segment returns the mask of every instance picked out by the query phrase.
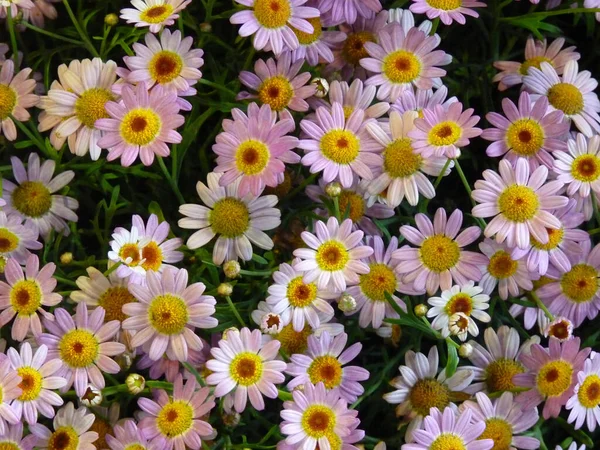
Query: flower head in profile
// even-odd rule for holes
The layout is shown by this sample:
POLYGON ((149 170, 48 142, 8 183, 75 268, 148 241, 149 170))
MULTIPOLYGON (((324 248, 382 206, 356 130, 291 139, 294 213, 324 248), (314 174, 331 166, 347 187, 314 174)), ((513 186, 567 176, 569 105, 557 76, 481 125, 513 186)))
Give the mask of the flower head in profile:
MULTIPOLYGON (((9 59, 2 63, 0 71, 0 135, 4 135, 9 141, 14 141, 17 136, 17 132, 13 119, 21 122, 25 122, 29 120, 31 116, 27 110, 38 103, 39 97, 33 93, 36 83, 34 79, 28 78, 33 69, 27 68, 23 69, 15 75, 14 70, 15 69, 13 60, 9 59)), ((8 3, 15 7, 17 2, 12 1, 8 3)), ((5 7, 1 4, 0 11, 5 7)))
POLYGON ((344 23, 351 25, 354 24, 359 16, 366 19, 372 18, 374 15, 382 10, 381 0, 319 0, 319 9, 321 14, 327 16, 329 25, 338 25, 344 23))
POLYGON ((43 246, 38 240, 38 232, 30 225, 23 225, 21 216, 14 214, 7 217, 5 211, 0 211, 0 258, 5 264, 8 259, 14 259, 23 266, 31 253, 30 250, 40 250, 43 246))
POLYGON ((150 33, 157 33, 165 26, 170 26, 174 24, 175 20, 179 18, 179 14, 187 5, 191 3, 191 0, 135 0, 131 2, 134 8, 125 8, 120 11, 122 19, 126 20, 129 24, 133 23, 136 28, 149 27, 150 33))
POLYGON ((472 8, 487 7, 486 3, 473 0, 414 0, 410 7, 410 11, 420 14, 425 13, 429 19, 434 19, 438 18, 446 25, 451 25, 454 21, 462 25, 466 24, 466 16, 479 17, 479 13, 472 8))
POLYGON ((44 450, 57 450, 63 447, 65 442, 69 444, 73 450, 95 450, 96 446, 93 443, 98 440, 99 436, 96 431, 89 431, 95 420, 95 416, 86 407, 82 406, 76 409, 73 403, 69 402, 57 412, 53 420, 53 432, 44 425, 37 423, 30 426, 32 434, 38 438, 35 447, 44 450))
POLYGON ((597 353, 594 353, 591 358, 586 359, 583 369, 577 374, 577 383, 574 389, 573 394, 569 399, 566 405, 566 409, 570 411, 568 419, 568 423, 574 423, 575 429, 581 428, 585 422, 588 431, 594 431, 600 420, 600 358, 597 353))

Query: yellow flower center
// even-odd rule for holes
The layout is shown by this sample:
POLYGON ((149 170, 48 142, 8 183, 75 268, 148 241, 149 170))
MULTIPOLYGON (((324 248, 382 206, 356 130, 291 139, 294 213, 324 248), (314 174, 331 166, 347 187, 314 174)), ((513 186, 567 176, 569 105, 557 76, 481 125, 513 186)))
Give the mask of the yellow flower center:
POLYGON ((168 438, 171 438, 179 436, 192 429, 194 413, 192 406, 186 402, 179 400, 173 400, 163 406, 158 415, 156 421, 158 429, 162 435, 168 438))
POLYGON ((56 429, 51 435, 48 442, 48 450, 77 450, 79 442, 79 437, 77 433, 73 427, 69 426, 63 426, 56 429))
POLYGON ((84 368, 93 364, 98 356, 99 350, 99 343, 96 337, 90 331, 83 329, 73 329, 63 335, 59 342, 58 346, 61 359, 69 366, 73 368, 84 368))
POLYGON ((26 216, 35 218, 44 216, 45 214, 49 212, 53 202, 51 194, 49 190, 42 182, 36 181, 25 181, 16 188, 12 193, 12 201, 15 208, 21 213, 26 216))
POLYGON ((508 278, 514 275, 518 268, 518 262, 511 258, 510 254, 502 250, 498 250, 490 259, 490 262, 488 266, 488 271, 490 275, 497 279, 503 279, 508 278))
POLYGON ((495 360, 488 365, 485 370, 485 381, 489 392, 491 393, 509 391, 514 391, 516 387, 512 380, 514 376, 525 372, 524 367, 518 362, 514 360, 506 358, 501 358, 495 360))
POLYGON ((148 317, 150 322, 155 329, 162 334, 171 335, 181 333, 188 321, 189 317, 189 312, 185 301, 181 297, 171 294, 164 294, 155 297, 151 302, 148 309, 148 317))
POLYGON ((432 8, 441 10, 448 11, 454 10, 462 6, 462 0, 426 0, 427 2, 432 8))
POLYGON ((473 309, 473 302, 472 298, 468 295, 461 292, 451 297, 445 307, 446 314, 450 316, 459 312, 465 314, 466 316, 470 316, 473 309))
POLYGON ((141 260, 141 254, 139 246, 135 243, 127 243, 122 246, 119 251, 119 258, 124 262, 129 258, 132 260, 128 263, 124 263, 131 267, 137 266, 141 260))
POLYGON ((431 444, 429 447, 429 450, 466 450, 467 448, 462 438, 452 433, 441 433, 431 444))
POLYGON ((20 240, 18 236, 6 228, 0 228, 0 253, 9 253, 13 251, 18 247, 20 240))
POLYGON ((162 251, 159 246, 155 241, 150 241, 147 245, 142 248, 142 255, 141 255, 144 260, 142 266, 145 270, 150 271, 158 271, 162 265, 163 257, 162 251))
POLYGON ((538 211, 539 205, 539 199, 536 193, 530 187, 514 184, 505 188, 498 198, 498 206, 502 214, 510 221, 515 222, 522 223, 532 219, 538 211))
POLYGON ((366 203, 362 196, 352 191, 343 191, 338 198, 339 206, 342 217, 346 217, 346 213, 353 223, 359 222, 363 217, 367 208, 366 203))
POLYGON ((558 245, 562 242, 564 235, 564 228, 558 229, 546 229, 549 237, 548 244, 543 244, 538 241, 532 236, 530 238, 531 243, 533 247, 538 249, 543 250, 549 251, 558 247, 558 245))
POLYGON ((163 50, 156 53, 151 59, 148 66, 148 70, 152 79, 161 84, 168 84, 179 76, 183 67, 183 60, 180 55, 175 52, 167 50, 163 50))
POLYGON ((366 297, 372 301, 386 302, 385 293, 386 292, 391 295, 396 291, 397 278, 393 270, 385 264, 381 263, 373 263, 369 265, 370 269, 369 273, 360 275, 360 280, 359 285, 362 292, 366 297))
POLYGON ((307 284, 303 282, 303 277, 299 276, 291 280, 287 288, 287 297, 291 306, 301 308, 308 306, 317 298, 317 288, 315 283, 309 283, 307 284))
POLYGON ((343 45, 342 52, 342 58, 348 63, 355 66, 357 65, 361 59, 369 57, 368 53, 364 46, 365 42, 376 42, 376 37, 372 32, 366 31, 360 31, 358 32, 349 34, 343 45))
POLYGON ((307 407, 303 413, 301 423, 304 432, 311 438, 318 439, 323 437, 333 432, 336 425, 336 414, 330 407, 318 404, 314 404, 307 407))
POLYGON ((21 450, 21 447, 15 443, 11 441, 0 441, 0 450, 21 450))
POLYGON ((29 366, 25 366, 17 369, 17 373, 22 379, 18 387, 22 390, 22 394, 17 399, 21 401, 31 401, 37 399, 42 389, 42 376, 40 372, 34 368, 29 366))
POLYGON ((244 202, 236 198, 231 197, 227 197, 218 201, 214 204, 213 209, 210 213, 209 218, 212 230, 216 233, 228 238, 233 238, 242 235, 248 229, 250 221, 250 217, 248 208, 244 202))
POLYGON ((341 242, 334 240, 328 240, 319 246, 317 250, 316 259, 318 265, 321 270, 332 272, 342 270, 345 268, 349 258, 349 254, 345 247, 341 242))
POLYGON ((261 357, 255 353, 247 352, 241 352, 230 362, 230 376, 235 382, 243 386, 248 386, 256 384, 262 378, 263 370, 263 363, 261 357))
POLYGON ((293 97, 294 95, 294 89, 289 80, 284 75, 278 75, 266 79, 262 82, 257 91, 259 100, 264 104, 268 104, 273 111, 277 111, 279 112, 285 109, 293 97))
POLYGON ((545 397, 556 397, 561 395, 571 386, 573 371, 573 367, 570 362, 560 359, 545 363, 540 369, 536 377, 536 383, 538 391, 545 397))
POLYGON ((15 90, 7 85, 3 84, 0 84, 0 120, 6 119, 13 111, 17 103, 17 94, 15 90))
POLYGON ((332 389, 340 385, 342 378, 342 367, 339 361, 335 357, 328 355, 324 355, 315 358, 308 368, 307 372, 309 376, 311 383, 316 384, 322 381, 327 389, 332 389))
POLYGON ((582 111, 584 107, 584 100, 583 95, 579 89, 573 84, 563 82, 553 85, 548 91, 548 102, 555 108, 562 111, 567 115, 575 115, 582 111))
POLYGON ((462 136, 462 129, 456 122, 450 121, 443 121, 433 126, 428 133, 428 141, 430 145, 441 147, 454 144, 462 136))
POLYGON ((589 409, 594 408, 600 404, 600 378, 597 374, 587 375, 580 387, 577 395, 580 402, 582 406, 589 409))
POLYGON ((309 325, 305 325, 304 329, 298 332, 293 329, 293 324, 291 323, 283 327, 280 333, 274 337, 280 342, 282 351, 289 355, 298 353, 301 354, 305 352, 308 347, 307 343, 308 337, 312 334, 312 330, 309 325))
POLYGON ((352 106, 343 106, 344 118, 347 121, 354 111, 354 107, 352 106))
POLYGON ((445 235, 439 234, 426 238, 423 242, 419 250, 420 259, 429 270, 440 273, 445 271, 455 266, 459 260, 460 254, 460 249, 457 243, 445 235))
POLYGON ((406 178, 412 176, 421 168, 423 160, 422 156, 415 153, 411 144, 411 139, 407 138, 397 139, 387 146, 383 154, 384 162, 384 170, 388 173, 390 177, 397 178, 406 178))
POLYGON ((265 28, 274 29, 282 27, 288 22, 292 15, 292 8, 289 0, 255 0, 254 5, 254 14, 258 22, 265 28))
POLYGON ((549 326, 548 331, 548 336, 552 336, 558 338, 556 339, 565 340, 570 337, 569 325, 571 324, 565 320, 561 320, 549 326))
POLYGON ((307 21, 312 25, 314 29, 314 33, 306 33, 297 29, 293 27, 290 27, 297 37, 300 45, 307 46, 311 45, 319 39, 322 33, 322 26, 321 21, 319 17, 309 18, 305 19, 307 21))
POLYGON ((162 126, 162 122, 160 117, 153 109, 149 108, 138 107, 131 110, 125 114, 120 125, 120 135, 128 144, 138 146, 144 146, 153 142, 160 133, 162 126))
POLYGON ((75 113, 80 122, 89 128, 94 128, 96 120, 103 118, 108 118, 110 117, 105 108, 106 103, 109 101, 113 101, 115 97, 113 95, 109 90, 101 88, 92 88, 83 92, 76 102, 75 105, 75 113))
POLYGON ((151 24, 159 24, 166 20, 173 12, 173 7, 169 4, 165 4, 163 5, 158 5, 152 6, 147 9, 140 14, 140 19, 145 22, 151 24))
POLYGON ((508 128, 506 132, 506 139, 508 147, 520 156, 525 157, 529 157, 535 155, 543 146, 545 137, 543 128, 540 125, 536 120, 523 118, 512 123, 508 128))
POLYGON ((425 416, 429 415, 430 410, 432 407, 436 407, 442 410, 450 403, 450 392, 447 387, 436 379, 419 379, 410 390, 409 397, 413 410, 417 412, 420 415, 425 416))
POLYGON ((596 296, 598 289, 598 272, 594 267, 584 263, 580 263, 572 267, 570 271, 562 275, 560 283, 562 291, 573 303, 586 303, 590 301, 596 296))
POLYGON ((246 175, 256 175, 262 173, 265 168, 266 168, 270 158, 270 152, 268 147, 261 141, 250 139, 241 143, 236 150, 235 159, 237 169, 242 173, 246 175))
POLYGON ((106 442, 106 434, 113 434, 113 430, 109 423, 101 418, 97 415, 95 415, 95 419, 89 431, 94 431, 98 433, 98 439, 94 442, 94 446, 98 449, 105 449, 110 448, 106 442))
POLYGON ((503 419, 494 417, 495 418, 490 418, 485 421, 486 427, 484 431, 477 440, 487 439, 491 439, 494 441, 494 445, 491 450, 509 450, 511 447, 513 432, 512 425, 503 419))
POLYGON ((321 139, 320 148, 324 156, 331 161, 340 164, 349 164, 357 158, 360 150, 360 139, 352 132, 347 130, 335 129, 327 132, 321 139))
POLYGON ((20 280, 12 286, 9 296, 11 305, 14 310, 20 316, 29 316, 35 314, 38 309, 41 305, 43 294, 42 290, 38 282, 34 280, 20 280))
POLYGON ((398 84, 411 83, 419 77, 422 65, 417 56, 412 52, 404 50, 397 50, 384 57, 382 70, 385 76, 393 83, 398 84))
POLYGON ((131 444, 125 447, 124 450, 148 450, 148 449, 140 444, 134 443, 136 444, 131 444))
POLYGON ((534 67, 540 70, 542 62, 546 62, 553 66, 553 64, 551 60, 543 56, 536 56, 531 58, 524 61, 519 68, 519 72, 523 75, 527 75, 530 67, 534 67))
POLYGON ((597 180, 600 176, 600 158, 594 155, 587 154, 581 155, 575 158, 571 166, 571 175, 577 180, 583 182, 592 182, 597 180))
POLYGON ((128 316, 123 313, 122 309, 123 305, 136 301, 134 297, 125 286, 114 286, 107 289, 98 299, 98 305, 105 309, 105 323, 113 320, 117 320, 121 322, 127 318, 128 316))

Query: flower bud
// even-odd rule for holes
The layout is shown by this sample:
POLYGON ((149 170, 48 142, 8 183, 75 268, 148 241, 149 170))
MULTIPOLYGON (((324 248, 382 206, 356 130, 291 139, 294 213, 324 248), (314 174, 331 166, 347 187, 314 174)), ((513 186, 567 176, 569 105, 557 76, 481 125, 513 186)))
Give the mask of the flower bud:
POLYGON ((283 322, 280 315, 271 312, 264 315, 261 320, 260 327, 262 332, 266 334, 273 335, 280 333, 283 328, 283 322))
POLYGON ((81 398, 81 402, 84 406, 88 407, 97 406, 101 404, 103 399, 102 391, 91 385, 88 385, 87 389, 81 398))
POLYGON ((108 14, 107 14, 104 19, 104 23, 109 26, 114 26, 118 24, 119 19, 117 15, 118 14, 112 13, 108 14))
POLYGON ((228 333, 234 331, 239 331, 238 328, 234 327, 230 327, 223 331, 222 335, 222 339, 225 340, 227 340, 228 336, 228 333))
POLYGON ((225 276, 228 278, 233 279, 239 276, 241 268, 239 262, 235 261, 236 260, 231 260, 226 262, 222 265, 225 276))
POLYGON ((328 95, 329 89, 329 84, 327 80, 323 78, 317 77, 316 77, 311 80, 311 84, 316 86, 316 91, 314 95, 318 98, 323 98, 328 95))
POLYGON ((553 337, 557 339, 561 342, 569 341, 573 336, 573 323, 568 319, 564 317, 557 317, 545 327, 544 332, 544 337, 553 337))
POLYGON ((199 25, 199 28, 202 33, 208 33, 212 32, 212 25, 208 22, 204 22, 199 25))
POLYGON ((229 296, 232 294, 233 290, 233 286, 229 283, 221 283, 217 288, 217 293, 221 296, 229 296))
POLYGON ((425 317, 428 311, 428 309, 427 305, 423 304, 419 304, 414 307, 414 314, 418 317, 425 317))
POLYGON ((66 265, 71 263, 73 260, 73 254, 70 252, 64 252, 60 257, 60 261, 61 263, 66 265))
POLYGON ((333 198, 334 197, 339 197, 339 196, 342 192, 342 187, 340 183, 338 182, 331 182, 325 187, 325 191, 327 195, 333 198))
POLYGON ((145 378, 141 375, 134 373, 130 373, 127 377, 125 382, 130 393, 136 395, 142 392, 145 387, 145 378))
POLYGON ((459 348, 458 352, 460 357, 465 358, 466 358, 470 357, 473 352, 474 348, 473 347, 470 343, 463 343, 459 348))
POLYGON ((234 411, 232 411, 228 413, 224 411, 223 410, 222 417, 222 422, 227 426, 233 428, 237 426, 240 422, 241 418, 240 414, 234 411))
POLYGON ((340 297, 338 304, 338 308, 343 312, 349 314, 349 313, 353 313, 356 309, 357 307, 357 303, 354 297, 353 297, 349 294, 346 293, 340 297))

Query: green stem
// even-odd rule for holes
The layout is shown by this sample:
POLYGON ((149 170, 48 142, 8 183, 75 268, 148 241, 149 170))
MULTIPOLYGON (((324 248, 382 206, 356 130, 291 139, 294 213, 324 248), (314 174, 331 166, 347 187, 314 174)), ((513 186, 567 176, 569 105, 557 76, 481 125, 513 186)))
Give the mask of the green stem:
POLYGON ((509 17, 500 18, 500 21, 511 21, 516 19, 520 20, 528 18, 541 17, 545 17, 561 15, 569 14, 586 13, 595 13, 600 12, 600 8, 568 8, 564 9, 555 11, 546 11, 534 13, 531 13, 519 16, 509 17))
POLYGON ((592 198, 593 212, 596 222, 597 225, 600 226, 600 213, 598 207, 598 200, 596 195, 594 191, 591 194, 592 198))
POLYGON ((308 177, 298 186, 290 192, 287 196, 287 198, 291 198, 306 188, 309 184, 313 184, 313 182, 317 179, 318 175, 317 173, 313 174, 312 174, 308 177))
POLYGON ((200 373, 188 362, 184 362, 183 365, 189 372, 193 374, 196 380, 200 386, 204 387, 207 385, 206 384, 200 373))
MULTIPOLYGON (((463 185, 467 192, 470 200, 473 206, 478 205, 472 197, 472 191, 467 179, 458 160, 459 159, 454 159, 455 166, 463 185)), ((483 229, 487 226, 484 220, 480 218, 475 218, 479 226, 483 229)))
POLYGON ((74 14, 71 8, 68 0, 63 0, 63 3, 72 22, 83 42, 90 52, 94 57, 101 57, 91 42, 87 34, 80 25, 78 20, 74 14))
POLYGON ((588 234, 593 235, 600 233, 600 228, 596 228, 591 230, 590 231, 589 229, 588 234))
POLYGON ((283 401, 290 400, 294 399, 293 398, 292 394, 289 392, 278 389, 278 398, 283 401))
POLYGON ((24 21, 22 23, 25 27, 34 31, 41 34, 66 42, 77 45, 81 45, 81 41, 79 41, 56 34, 44 29, 36 27, 28 22, 24 21))
POLYGON ((107 277, 117 269, 123 263, 120 261, 116 263, 115 263, 104 272, 104 276, 107 277))
POLYGON ((241 325, 242 327, 246 327, 246 325, 243 319, 237 310, 233 302, 230 297, 231 296, 225 296, 226 300, 231 310, 238 321, 241 325))
POLYGON ((74 281, 64 278, 54 275, 53 278, 54 278, 58 281, 64 284, 66 284, 77 287, 77 285, 74 281))
POLYGON ((12 57, 13 57, 15 68, 15 72, 17 72, 18 64, 18 49, 15 30, 14 28, 14 24, 12 16, 11 8, 10 6, 6 8, 7 14, 7 23, 9 31, 11 46, 13 53, 12 57))
POLYGON ((541 309, 549 320, 552 321, 555 319, 553 314, 547 309, 546 305, 545 305, 534 291, 530 291, 527 295, 530 299, 534 301, 539 309, 541 309))
MULTIPOLYGON (((443 177, 445 172, 448 168, 452 160, 452 159, 448 158, 445 164, 436 179, 433 186, 436 191, 443 177)), ((423 213, 426 212, 427 208, 428 205, 431 200, 432 199, 425 199, 419 208, 419 212, 423 213)))
POLYGON ((176 196, 180 204, 185 204, 185 200, 183 196, 180 191, 178 186, 173 179, 164 162, 162 157, 158 156, 157 158, 159 163, 159 165, 168 182, 176 196))
MULTIPOLYGON (((102 393, 104 397, 120 393, 128 393, 130 388, 125 384, 120 384, 118 385, 109 387, 102 389, 102 393)), ((169 391, 173 389, 173 384, 169 382, 157 381, 149 380, 151 381, 146 381, 146 387, 152 389, 164 389, 169 391)))
POLYGON ((252 276, 258 277, 271 276, 276 269, 271 270, 257 271, 253 271, 245 270, 241 269, 240 272, 241 275, 252 276))
POLYGON ((436 35, 435 34, 438 28, 440 22, 440 18, 438 17, 436 17, 433 21, 432 28, 430 32, 430 36, 436 35))
POLYGON ((43 142, 38 139, 23 123, 14 118, 15 117, 10 116, 13 121, 16 125, 40 150, 44 155, 53 159, 51 155, 49 155, 45 146, 43 142))
POLYGON ((211 87, 228 94, 234 97, 235 98, 237 94, 233 91, 217 83, 212 82, 203 78, 202 78, 198 80, 198 84, 203 84, 211 87))
POLYGON ((339 203, 339 199, 336 195, 336 197, 333 197, 334 209, 334 213, 339 223, 341 220, 340 210, 339 203))

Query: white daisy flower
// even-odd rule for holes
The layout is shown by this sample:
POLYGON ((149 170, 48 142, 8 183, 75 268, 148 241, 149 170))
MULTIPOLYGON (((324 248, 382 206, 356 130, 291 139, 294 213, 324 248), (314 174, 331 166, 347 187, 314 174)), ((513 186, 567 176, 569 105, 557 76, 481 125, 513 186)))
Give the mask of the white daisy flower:
POLYGON ((591 191, 600 193, 600 136, 595 135, 588 139, 583 134, 578 133, 575 139, 567 140, 568 152, 555 152, 554 170, 558 175, 557 179, 567 185, 567 193, 570 197, 577 193, 584 198, 589 196, 591 191))
POLYGON ((570 411, 568 422, 571 423, 575 422, 575 429, 581 428, 585 421, 587 428, 590 432, 594 431, 600 420, 600 357, 596 356, 585 361, 583 369, 577 375, 577 384, 574 389, 572 397, 568 401, 565 408, 570 411))
POLYGON ((129 24, 133 23, 136 28, 145 27, 149 27, 149 31, 153 33, 157 33, 165 26, 171 26, 180 17, 178 13, 191 3, 191 0, 132 0, 131 3, 134 8, 125 8, 120 11, 121 15, 120 18, 126 20, 129 24))

